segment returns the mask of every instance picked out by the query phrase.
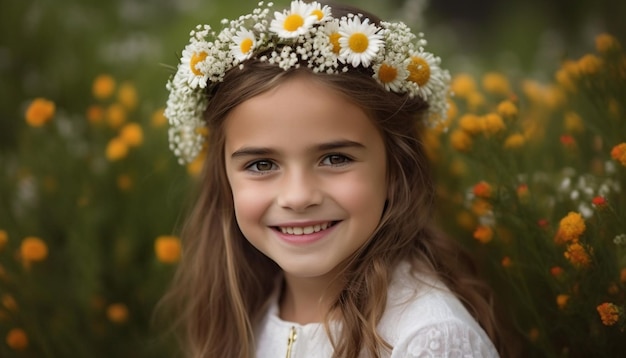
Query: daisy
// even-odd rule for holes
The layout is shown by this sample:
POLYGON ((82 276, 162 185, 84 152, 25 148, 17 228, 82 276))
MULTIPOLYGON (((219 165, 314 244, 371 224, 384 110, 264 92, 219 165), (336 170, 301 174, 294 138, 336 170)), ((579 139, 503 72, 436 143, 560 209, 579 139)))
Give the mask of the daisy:
POLYGON ((414 88, 414 93, 426 100, 436 91, 441 89, 446 86, 446 75, 439 66, 440 59, 432 54, 424 51, 421 48, 420 50, 411 54, 409 60, 407 67, 409 74, 407 79, 408 85, 414 88))
POLYGON ((402 83, 407 79, 409 72, 404 64, 393 61, 386 60, 373 66, 374 73, 373 77, 388 90, 396 92, 402 92, 402 83))
POLYGON ((376 55, 383 44, 383 36, 377 32, 380 30, 374 24, 370 24, 367 17, 362 23, 359 16, 355 16, 350 18, 341 20, 339 32, 340 36, 339 43, 341 47, 339 56, 341 61, 351 63, 354 68, 361 64, 365 67, 368 67, 370 63, 376 55))
POLYGON ((207 59, 209 51, 206 43, 198 42, 192 42, 182 51, 181 62, 178 69, 178 75, 183 78, 185 78, 191 89, 194 89, 198 87, 204 88, 208 79, 208 75, 202 71, 201 66, 203 62, 207 59))
POLYGON ((310 15, 312 15, 316 16, 317 20, 317 22, 323 22, 331 18, 331 10, 329 6, 327 5, 322 6, 319 2, 313 2, 309 4, 311 9, 310 15))
POLYGON ((242 61, 247 59, 251 56, 256 45, 256 41, 254 33, 251 31, 242 27, 233 37, 232 40, 233 41, 230 46, 231 53, 238 61, 242 61))
POLYGON ((289 11, 284 11, 283 13, 275 12, 275 16, 270 25, 270 30, 283 38, 294 38, 307 32, 310 27, 318 20, 317 15, 312 14, 313 10, 310 5, 299 0, 291 2, 291 7, 289 11))
POLYGON ((339 40, 341 36, 339 33, 339 23, 337 20, 333 20, 326 23, 323 28, 323 32, 328 36, 328 40, 332 47, 332 52, 337 55, 339 55, 341 48, 341 44, 340 46, 339 40))

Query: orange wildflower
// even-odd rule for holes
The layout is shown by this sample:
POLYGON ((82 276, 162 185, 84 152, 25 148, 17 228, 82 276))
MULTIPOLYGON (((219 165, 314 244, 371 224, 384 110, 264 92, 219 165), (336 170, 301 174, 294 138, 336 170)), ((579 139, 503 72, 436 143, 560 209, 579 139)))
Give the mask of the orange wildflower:
POLYGON ((587 251, 584 246, 577 242, 568 245, 566 252, 564 253, 564 257, 569 260, 571 264, 578 268, 584 268, 590 266, 591 262, 591 259, 587 251))
POLYGON ((118 101, 128 109, 133 110, 137 105, 138 100, 137 96, 137 92, 135 86, 129 82, 125 82, 120 85, 118 92, 118 101))
POLYGON ((479 133, 481 129, 480 121, 480 117, 474 114, 469 113, 465 114, 459 118, 459 127, 464 131, 471 135, 474 135, 479 133))
POLYGON ((154 247, 157 258, 160 262, 169 264, 178 262, 180 259, 181 251, 181 247, 180 238, 173 236, 159 236, 155 241, 154 247))
POLYGON ((566 132, 571 133, 580 133, 584 131, 584 123, 581 117, 575 112, 571 111, 564 114, 564 128, 566 132))
POLYGON ((37 237, 27 237, 23 239, 20 248, 20 252, 21 256, 24 261, 29 262, 43 261, 48 255, 48 250, 47 246, 44 241, 37 237))
POLYGON ((26 111, 25 115, 25 119, 28 124, 33 127, 40 127, 51 120, 54 116, 56 108, 55 103, 51 101, 44 98, 36 98, 31 102, 26 111))
POLYGON ((111 139, 107 145, 105 155, 106 153, 106 158, 110 161, 116 161, 121 159, 125 157, 128 153, 128 146, 125 141, 118 137, 111 139))
POLYGON ((557 244, 562 244, 568 242, 577 242, 579 238, 586 230, 586 226, 581 214, 574 212, 570 212, 567 216, 561 219, 557 233, 554 239, 557 244))
POLYGON ((554 266, 550 268, 550 274, 554 277, 558 278, 561 277, 564 271, 560 266, 554 266))
POLYGON ((114 323, 119 324, 125 323, 128 319, 129 313, 127 306, 122 303, 115 303, 108 306, 106 311, 107 317, 110 321, 114 323))
POLYGON ((451 89, 455 96, 462 98, 466 98, 472 93, 476 90, 476 84, 474 78, 467 74, 459 74, 452 79, 451 85, 451 89))
POLYGON ((142 143, 143 139, 143 133, 142 129, 140 125, 136 123, 128 123, 121 128, 120 134, 120 138, 129 146, 134 147, 138 146, 142 143))
POLYGON ((490 184, 484 181, 482 181, 476 184, 475 184, 473 188, 473 192, 476 197, 485 198, 490 198, 492 194, 492 188, 490 184))
POLYGON ((493 239, 493 230, 491 227, 482 225, 477 227, 473 234, 473 237, 477 240, 483 244, 487 244, 489 242, 493 239))
POLYGON ((23 329, 17 328, 12 328, 7 334, 6 338, 6 342, 9 347, 14 350, 23 350, 27 348, 28 344, 28 338, 26 334, 23 329))
POLYGON ((473 201, 472 206, 472 211, 475 215, 480 216, 487 214, 488 212, 492 210, 492 205, 487 201, 483 199, 478 199, 473 201))
POLYGON ((626 283, 626 268, 622 268, 620 272, 620 282, 625 283, 626 283))
POLYGON ((164 115, 164 108, 159 108, 152 113, 151 119, 151 123, 152 127, 158 128, 163 126, 167 123, 167 119, 164 115))
POLYGON ((512 265, 512 261, 510 257, 509 256, 505 256, 501 261, 501 265, 505 268, 511 267, 512 265))
POLYGON ((579 68, 580 73, 590 75, 598 73, 602 66, 603 62, 599 57, 593 54, 586 54, 578 60, 577 64, 579 68))
POLYGON ((109 75, 103 74, 95 78, 92 87, 92 93, 95 98, 100 99, 105 99, 109 97, 113 94, 115 87, 115 80, 109 75))
POLYGON ((612 326, 618 322, 621 311, 615 304, 606 302, 597 306, 597 310, 600 316, 602 323, 607 326, 612 326))
POLYGON ((98 124, 102 122, 104 118, 104 110, 101 106, 97 105, 92 105, 87 109, 86 114, 86 116, 88 121, 93 124, 98 124))
POLYGON ((529 194, 529 190, 527 185, 525 184, 521 184, 517 187, 516 192, 517 196, 520 201, 524 203, 528 202, 529 194))
POLYGON ((570 298, 570 296, 566 294, 558 294, 556 298, 556 302, 559 309, 564 309, 567 305, 568 302, 570 298))
POLYGON ((8 241, 8 235, 6 231, 4 230, 0 230, 0 250, 2 250, 6 245, 8 241))
POLYGON ((118 103, 113 103, 107 108, 106 112, 106 116, 107 124, 112 128, 117 129, 125 122, 127 117, 127 113, 125 107, 118 103))
POLYGON ((624 166, 626 166, 626 142, 623 142, 613 147, 610 154, 613 159, 619 162, 624 166))
POLYGON ((496 113, 490 113, 485 115, 482 122, 482 129, 484 134, 491 135, 495 134, 505 129, 506 127, 500 115, 496 113))

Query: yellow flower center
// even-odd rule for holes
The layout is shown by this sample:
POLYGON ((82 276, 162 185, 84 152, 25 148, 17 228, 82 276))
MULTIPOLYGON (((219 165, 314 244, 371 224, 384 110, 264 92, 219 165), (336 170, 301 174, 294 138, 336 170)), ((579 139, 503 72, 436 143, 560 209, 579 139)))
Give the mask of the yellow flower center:
POLYGON ((340 50, 341 47, 339 42, 340 34, 336 32, 329 35, 329 40, 330 42, 333 46, 333 51, 335 54, 339 54, 340 50))
POLYGON ((381 82, 386 84, 387 83, 393 82, 397 77, 398 72, 396 68, 392 66, 386 64, 382 64, 379 69, 378 73, 378 77, 381 82))
POLYGON ((240 49, 243 54, 246 54, 251 50, 253 43, 252 39, 248 38, 243 39, 240 44, 240 49))
POLYGON ((365 34, 361 33, 355 33, 350 36, 348 44, 349 44, 349 48, 354 52, 357 53, 361 53, 366 51, 368 47, 369 43, 368 37, 365 34))
POLYGON ((324 18, 324 14, 320 9, 316 9, 312 11, 311 15, 312 15, 316 16, 318 20, 322 20, 323 16, 324 18))
POLYGON ((411 63, 408 65, 409 75, 408 79, 413 82, 417 83, 420 86, 424 86, 428 81, 430 77, 430 68, 427 62, 423 59, 415 56, 411 58, 411 63))
POLYGON ((204 61, 208 55, 206 52, 202 51, 199 53, 194 53, 190 60, 190 66, 191 70, 194 74, 198 76, 202 76, 204 74, 196 68, 196 65, 200 62, 204 61))
POLYGON ((283 25, 284 29, 291 32, 295 31, 299 28, 304 24, 304 20, 301 15, 296 14, 292 14, 288 16, 287 16, 285 20, 283 25))

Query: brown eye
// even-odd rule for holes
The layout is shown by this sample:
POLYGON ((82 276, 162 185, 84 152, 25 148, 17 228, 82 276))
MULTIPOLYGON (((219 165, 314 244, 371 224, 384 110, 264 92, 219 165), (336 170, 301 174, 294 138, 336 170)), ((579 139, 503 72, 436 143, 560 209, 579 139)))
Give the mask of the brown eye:
POLYGON ((321 163, 325 165, 336 166, 341 165, 349 163, 351 159, 343 155, 335 154, 334 154, 326 156, 321 163))
POLYGON ((256 172, 263 172, 273 170, 275 166, 271 161, 263 160, 259 160, 261 161, 257 161, 250 164, 247 169, 256 172))

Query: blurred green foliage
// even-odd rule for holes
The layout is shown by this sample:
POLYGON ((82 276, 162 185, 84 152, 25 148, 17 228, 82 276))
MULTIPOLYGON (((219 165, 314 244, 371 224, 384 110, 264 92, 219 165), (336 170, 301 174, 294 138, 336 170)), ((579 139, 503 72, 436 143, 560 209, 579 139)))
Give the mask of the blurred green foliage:
MULTIPOLYGON (((253 1, 148 0, 117 0, 105 2, 91 0, 3 1, 0 5, 0 334, 0 357, 172 357, 170 346, 151 325, 152 312, 172 273, 173 264, 162 261, 154 250, 158 238, 176 232, 194 181, 191 168, 180 167, 168 149, 166 128, 159 123, 159 113, 166 100, 165 83, 192 28, 199 23, 218 24, 221 18, 232 18, 253 8, 253 1), (107 156, 107 149, 129 123, 139 124, 142 132, 140 146, 128 146, 127 152, 117 160, 107 156), (25 112, 37 97, 51 99, 57 108, 53 119, 41 127, 29 127, 25 120, 25 112), (125 83, 137 90, 138 104, 123 107, 123 124, 111 125, 111 107, 120 104, 119 90, 125 83), (37 237, 46 245, 47 253, 41 262, 29 261, 23 245, 25 237, 37 237), (94 80, 104 73, 115 79, 114 93, 99 99, 92 94, 94 80), (15 335, 17 327, 27 336, 15 335), (21 343, 25 349, 13 349, 21 343)), ((494 66, 515 78, 527 73, 548 79, 569 53, 578 53, 598 33, 607 29, 623 41, 626 32, 620 14, 626 13, 623 2, 554 1, 475 2, 453 1, 407 1, 345 0, 384 17, 403 18, 414 28, 427 33, 432 51, 443 55, 444 63, 454 71, 480 73, 494 66)), ((458 181, 449 190, 463 191, 468 182, 458 181)), ((283 0, 275 2, 277 8, 289 3, 283 0)))

